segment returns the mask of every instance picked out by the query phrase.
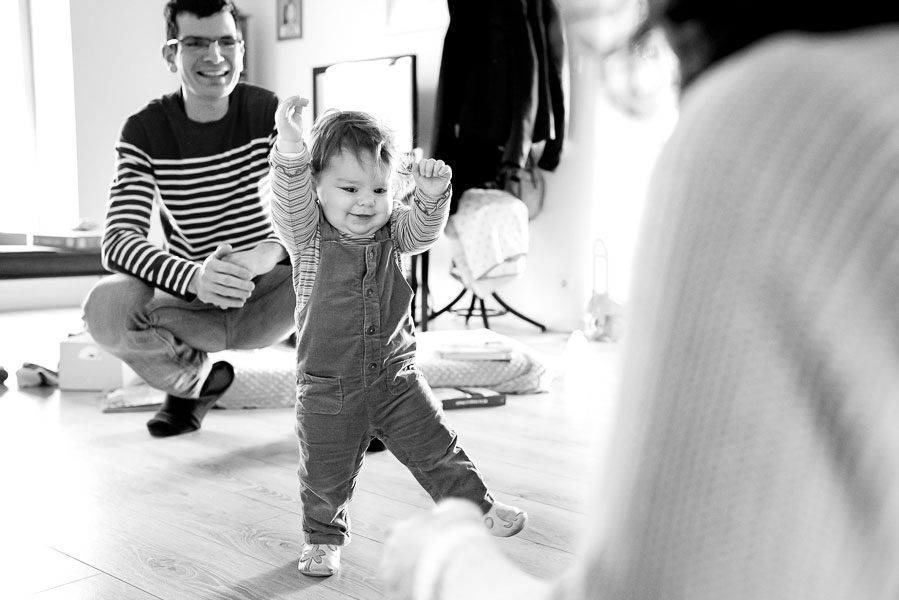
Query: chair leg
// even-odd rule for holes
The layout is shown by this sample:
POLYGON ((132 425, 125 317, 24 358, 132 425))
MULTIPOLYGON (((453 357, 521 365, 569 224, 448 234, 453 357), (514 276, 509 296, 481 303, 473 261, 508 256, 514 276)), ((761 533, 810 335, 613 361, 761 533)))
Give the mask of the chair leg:
MULTIPOLYGON (((490 311, 486 308, 484 300, 466 288, 463 288, 453 300, 439 310, 429 315, 428 320, 432 320, 442 314, 449 311, 463 298, 465 294, 471 292, 472 298, 467 310, 463 309, 454 312, 461 314, 464 312, 466 327, 472 316, 479 312, 485 328, 489 329, 489 325, 488 316, 490 311)), ((495 293, 490 294, 504 310, 537 327, 543 332, 547 331, 546 326, 522 314, 511 307, 495 293)), ((495 314, 502 314, 501 311, 495 314)))
POLYGON ((472 292, 472 297, 470 305, 465 318, 465 321, 466 327, 475 309, 477 298, 472 292))
POLYGON ((508 312, 537 327, 542 331, 540 332, 544 332, 548 329, 544 325, 520 313, 512 308, 507 304, 494 292, 492 295, 495 300, 508 312))
POLYGON ((483 299, 478 297, 479 303, 480 311, 483 323, 485 329, 489 329, 489 325, 488 321, 487 310, 483 299))
POLYGON ((421 318, 419 319, 416 312, 416 304, 424 300, 423 290, 419 287, 418 266, 419 255, 413 255, 410 259, 410 271, 408 279, 410 287, 413 291, 413 298, 411 306, 411 312, 414 326, 421 326, 424 332, 427 328, 426 314, 424 310, 421 313, 421 318))
POLYGON ((432 320, 438 316, 450 310, 465 294, 468 290, 464 287, 461 292, 449 303, 445 306, 439 310, 431 314, 428 318, 432 320))
POLYGON ((430 318, 429 313, 430 292, 429 291, 429 251, 425 251, 420 255, 421 259, 421 313, 422 331, 427 331, 428 322, 430 318))

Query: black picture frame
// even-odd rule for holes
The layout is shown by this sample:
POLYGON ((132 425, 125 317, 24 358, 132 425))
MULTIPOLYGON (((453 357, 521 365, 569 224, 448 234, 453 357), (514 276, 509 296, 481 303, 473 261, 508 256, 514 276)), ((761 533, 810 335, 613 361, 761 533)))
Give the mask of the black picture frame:
POLYGON ((302 0, 276 0, 277 4, 276 17, 276 28, 278 40, 302 39, 303 26, 303 13, 302 0))

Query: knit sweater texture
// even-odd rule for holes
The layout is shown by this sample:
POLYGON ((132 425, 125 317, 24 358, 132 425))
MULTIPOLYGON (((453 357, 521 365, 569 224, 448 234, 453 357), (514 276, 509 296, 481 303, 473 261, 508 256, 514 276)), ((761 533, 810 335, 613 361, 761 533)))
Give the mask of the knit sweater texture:
POLYGON ((892 26, 831 35, 783 34, 756 44, 710 69, 685 92, 679 122, 659 160, 650 189, 633 293, 616 439, 596 496, 599 517, 577 574, 556 590, 558 598, 895 600, 899 592, 899 184, 899 28, 892 26))

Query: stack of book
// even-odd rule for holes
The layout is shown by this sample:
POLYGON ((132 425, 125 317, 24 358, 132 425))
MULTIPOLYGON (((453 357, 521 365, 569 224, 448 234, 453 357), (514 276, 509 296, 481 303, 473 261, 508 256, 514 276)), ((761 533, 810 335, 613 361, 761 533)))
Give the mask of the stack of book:
POLYGON ((487 388, 473 387, 434 387, 432 390, 436 398, 442 402, 444 410, 467 408, 497 406, 505 405, 507 397, 503 394, 487 388))
POLYGON ((474 360, 508 361, 512 360, 512 347, 501 340, 487 340, 468 343, 451 343, 441 344, 437 350, 438 357, 449 360, 476 361, 474 360))

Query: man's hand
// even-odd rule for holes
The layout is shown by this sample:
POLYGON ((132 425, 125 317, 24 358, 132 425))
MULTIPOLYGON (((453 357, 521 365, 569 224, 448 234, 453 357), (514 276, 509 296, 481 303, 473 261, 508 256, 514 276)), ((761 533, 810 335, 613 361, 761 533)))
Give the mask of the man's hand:
POLYGON ((224 258, 225 261, 244 268, 251 272, 251 279, 263 274, 270 272, 280 261, 286 257, 286 252, 280 244, 271 240, 270 242, 262 242, 253 249, 231 253, 224 258))
POLYGON ((252 281, 253 275, 251 270, 239 264, 230 262, 229 258, 232 254, 231 246, 227 243, 218 247, 215 252, 206 259, 189 284, 188 291, 192 292, 203 302, 217 306, 222 309, 242 307, 251 295, 255 286, 252 281))
POLYGON ((278 135, 278 150, 289 152, 298 151, 303 139, 303 128, 302 111, 309 103, 308 99, 297 96, 291 96, 280 103, 275 114, 275 118, 278 135))
POLYGON ((446 191, 452 177, 452 171, 451 167, 441 160, 437 160, 430 158, 413 164, 412 169, 413 178, 418 189, 427 196, 433 198, 437 198, 443 195, 446 191))

